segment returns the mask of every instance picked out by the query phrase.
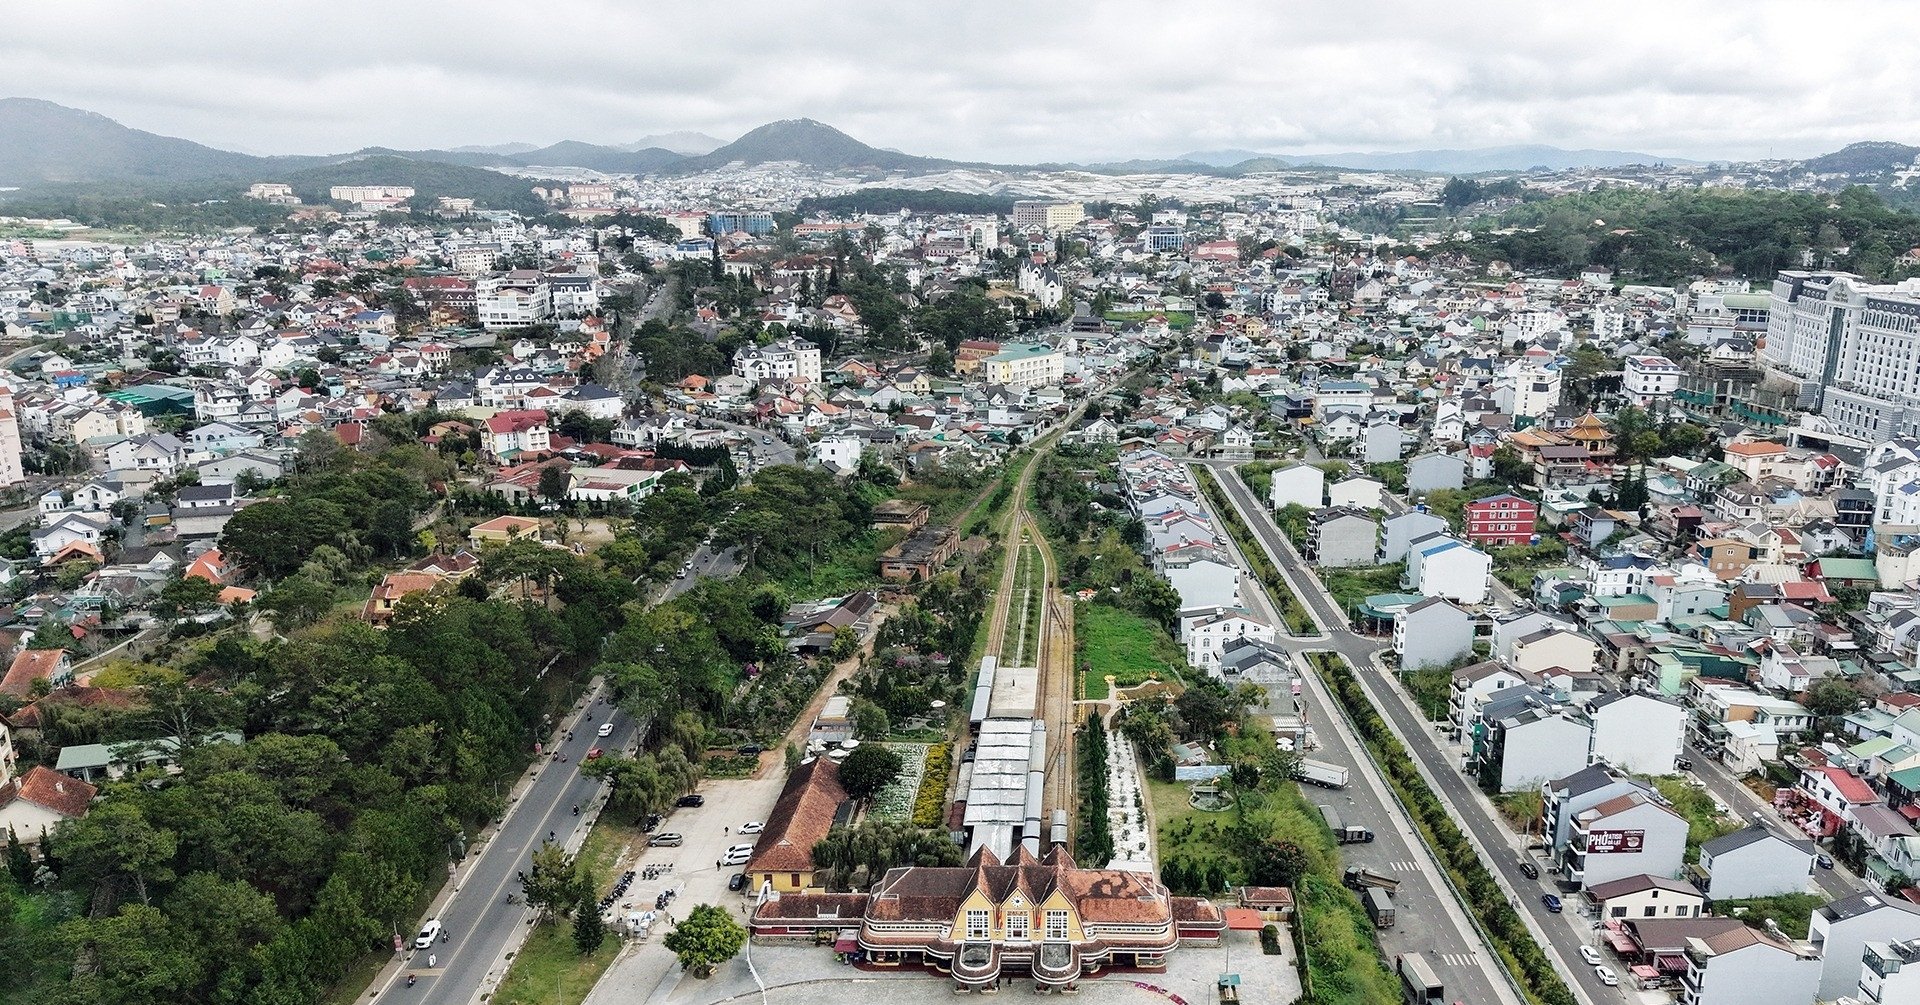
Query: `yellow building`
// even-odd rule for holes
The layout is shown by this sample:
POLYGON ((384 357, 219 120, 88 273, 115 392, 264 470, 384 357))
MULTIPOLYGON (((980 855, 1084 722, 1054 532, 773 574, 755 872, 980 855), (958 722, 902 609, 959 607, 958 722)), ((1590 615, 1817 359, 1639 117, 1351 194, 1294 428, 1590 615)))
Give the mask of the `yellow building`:
POLYGON ((756 938, 833 938, 837 952, 861 952, 872 964, 926 967, 952 976, 957 991, 991 990, 1005 976, 1031 976, 1039 990, 1072 990, 1080 979, 1113 967, 1163 971, 1167 955, 1183 943, 1216 943, 1226 927, 1222 911, 1202 898, 1174 897, 1148 873, 1114 869, 1080 869, 1063 847, 1054 847, 1043 860, 1021 847, 1005 865, 987 848, 979 849, 967 865, 958 867, 902 867, 891 870, 868 894, 791 894, 768 897, 755 911, 751 929, 756 938), (847 937, 857 918, 857 937, 847 937))

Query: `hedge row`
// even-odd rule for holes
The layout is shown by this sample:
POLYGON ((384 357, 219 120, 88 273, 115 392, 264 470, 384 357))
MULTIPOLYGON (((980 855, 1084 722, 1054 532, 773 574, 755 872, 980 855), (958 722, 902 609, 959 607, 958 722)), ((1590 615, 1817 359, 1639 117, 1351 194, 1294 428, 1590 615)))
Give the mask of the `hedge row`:
POLYGON ((944 821, 945 797, 951 766, 951 743, 939 743, 928 748, 921 782, 914 801, 911 820, 914 825, 925 827, 939 827, 944 821))
POLYGON ((1489 870, 1416 767, 1411 756, 1377 710, 1343 657, 1328 653, 1314 653, 1310 657, 1344 709, 1402 802, 1412 811, 1417 825, 1469 902, 1493 946, 1529 998, 1539 1005, 1575 1005, 1574 997, 1489 870))
POLYGON ((1254 576, 1263 586, 1275 604, 1290 634, 1308 636, 1320 634, 1320 629, 1285 579, 1280 575, 1215 480, 1218 476, 1209 470, 1208 475, 1200 480, 1203 491, 1221 521, 1225 524, 1254 576))

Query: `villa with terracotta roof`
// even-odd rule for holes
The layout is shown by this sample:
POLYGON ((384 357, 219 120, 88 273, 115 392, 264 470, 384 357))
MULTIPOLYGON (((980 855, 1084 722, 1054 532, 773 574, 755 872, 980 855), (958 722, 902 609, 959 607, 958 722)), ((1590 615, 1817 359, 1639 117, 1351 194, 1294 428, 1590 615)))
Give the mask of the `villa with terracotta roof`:
POLYGON ((1079 868, 1064 847, 1054 846, 1042 860, 1021 846, 1005 863, 983 846, 964 867, 895 867, 868 894, 791 894, 771 896, 756 909, 750 927, 757 938, 812 938, 815 933, 857 927, 857 938, 836 940, 836 951, 860 950, 874 965, 926 967, 953 976, 955 992, 992 990, 1003 977, 1030 976, 1041 991, 1072 991, 1079 980, 1112 968, 1163 972, 1168 954, 1182 944, 1215 944, 1227 926, 1221 910, 1202 898, 1174 897, 1151 874, 1125 870, 1079 868))
POLYGON ((43 766, 36 766, 0 787, 0 833, 10 829, 23 844, 36 844, 43 832, 50 832, 62 821, 84 817, 97 791, 94 786, 43 766))
POLYGON ((72 671, 65 649, 26 649, 14 657, 4 676, 0 678, 0 693, 26 698, 32 694, 33 681, 44 679, 55 689, 71 681, 72 671))
POLYGON ((377 626, 383 626, 392 619, 396 605, 403 598, 412 594, 429 592, 442 582, 442 576, 428 572, 393 572, 385 575, 380 583, 374 589, 362 612, 363 619, 377 626))

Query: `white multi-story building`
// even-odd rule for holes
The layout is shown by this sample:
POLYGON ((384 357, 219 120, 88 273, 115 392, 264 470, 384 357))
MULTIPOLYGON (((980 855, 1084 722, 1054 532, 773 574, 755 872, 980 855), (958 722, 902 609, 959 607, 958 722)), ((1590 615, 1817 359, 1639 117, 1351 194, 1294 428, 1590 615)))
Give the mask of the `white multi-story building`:
POLYGON ((1044 387, 1058 384, 1064 377, 1064 353, 1044 344, 1008 343, 999 352, 983 360, 983 370, 987 382, 1018 389, 1044 387))
MULTIPOLYGON (((1821 977, 1822 958, 1806 943, 1791 942, 1743 924, 1704 938, 1689 939, 1686 951, 1688 966, 1682 978, 1682 1005, 1804 1005, 1812 1000, 1821 977)), ((1856 979, 1860 969, 1858 954, 1849 964, 1856 979)))
POLYGON ((1767 335, 1761 356, 1770 366, 1800 381, 1799 405, 1818 411, 1841 436, 1871 442, 1920 433, 1920 280, 1910 279, 1895 285, 1872 285, 1849 273, 1782 272, 1774 283, 1767 335))
POLYGON ((1920 939, 1900 942, 1869 941, 1864 945, 1858 984, 1859 996, 1878 1005, 1891 1005, 1898 1002, 1920 1001, 1920 939))
POLYGON ((1664 355, 1628 356, 1624 369, 1623 389, 1626 395, 1644 409, 1670 397, 1680 386, 1684 370, 1664 355))
POLYGON ((750 381, 786 380, 816 384, 821 380, 821 353, 817 346, 796 338, 790 338, 764 346, 744 346, 737 352, 733 362, 733 373, 750 381))
POLYGON ((1521 358, 1509 364, 1494 384, 1493 399, 1507 413, 1517 416, 1541 417, 1560 404, 1562 392, 1562 375, 1559 366, 1531 358, 1521 358))
POLYGON ((1276 636, 1275 627, 1243 609, 1228 608, 1197 612, 1182 616, 1181 627, 1189 664, 1204 670, 1210 670, 1218 665, 1222 650, 1228 641, 1239 638, 1249 638, 1264 642, 1273 642, 1276 636))
POLYGON ((529 326, 547 320, 553 316, 551 292, 543 274, 532 270, 519 270, 500 276, 481 280, 476 286, 476 311, 483 328, 494 330, 529 326))

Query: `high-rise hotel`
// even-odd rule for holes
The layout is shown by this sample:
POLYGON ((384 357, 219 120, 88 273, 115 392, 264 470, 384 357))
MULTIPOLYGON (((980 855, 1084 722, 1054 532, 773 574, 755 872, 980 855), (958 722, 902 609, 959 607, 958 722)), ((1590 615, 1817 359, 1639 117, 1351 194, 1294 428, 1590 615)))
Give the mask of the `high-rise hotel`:
POLYGON ((1768 330, 1760 354, 1769 367, 1799 382, 1799 405, 1825 417, 1834 434, 1868 443, 1920 434, 1920 280, 1907 280, 1895 285, 1871 284, 1854 275, 1836 272, 1783 271, 1773 284, 1768 330))

